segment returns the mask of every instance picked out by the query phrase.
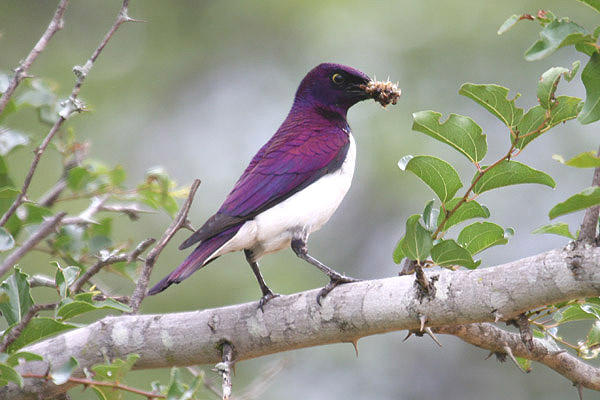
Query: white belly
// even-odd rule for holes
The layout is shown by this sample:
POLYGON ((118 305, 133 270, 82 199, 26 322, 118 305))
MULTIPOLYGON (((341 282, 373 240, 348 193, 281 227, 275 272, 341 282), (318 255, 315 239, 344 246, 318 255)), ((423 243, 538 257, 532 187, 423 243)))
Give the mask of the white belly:
POLYGON ((293 237, 300 237, 303 232, 309 234, 319 229, 328 221, 340 204, 349 189, 355 168, 356 150, 354 138, 349 134, 350 142, 346 158, 338 171, 324 176, 282 202, 257 215, 254 219, 246 222, 232 239, 226 243, 211 256, 207 262, 211 259, 229 252, 250 249, 256 261, 264 255, 288 247, 293 237))

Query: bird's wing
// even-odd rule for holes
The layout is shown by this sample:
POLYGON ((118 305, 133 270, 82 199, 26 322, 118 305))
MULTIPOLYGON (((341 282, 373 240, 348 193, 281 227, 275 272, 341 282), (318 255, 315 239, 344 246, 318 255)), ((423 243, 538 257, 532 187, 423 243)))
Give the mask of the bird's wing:
POLYGON ((255 156, 236 184, 217 213, 207 220, 205 224, 180 246, 180 250, 186 248, 197 242, 207 239, 242 221, 250 219, 272 206, 282 201, 311 184, 323 176, 340 168, 346 156, 350 142, 348 134, 340 129, 324 129, 322 130, 308 130, 286 134, 275 135, 255 156))

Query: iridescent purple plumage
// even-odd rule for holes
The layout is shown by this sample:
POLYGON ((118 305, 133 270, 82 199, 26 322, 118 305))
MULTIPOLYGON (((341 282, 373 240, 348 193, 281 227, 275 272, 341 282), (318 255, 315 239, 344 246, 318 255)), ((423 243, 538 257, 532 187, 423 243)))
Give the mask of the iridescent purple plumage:
MULTIPOLYGON (((215 258, 229 251, 244 250, 260 284, 264 296, 261 305, 273 296, 260 275, 256 261, 264 254, 278 250, 284 244, 291 244, 297 255, 316 265, 306 251, 306 239, 309 233, 319 228, 329 217, 347 190, 336 197, 337 202, 316 226, 308 226, 300 211, 297 223, 293 217, 281 227, 277 226, 278 221, 271 221, 266 229, 257 222, 277 206, 283 204, 324 177, 338 172, 347 159, 351 142, 350 132, 346 119, 347 110, 355 103, 370 97, 363 88, 371 79, 358 70, 338 64, 321 64, 310 71, 300 84, 290 113, 275 134, 256 154, 219 209, 205 224, 181 245, 181 249, 200 243, 182 264, 150 290, 148 294, 155 294, 165 289, 173 283, 178 283, 215 258), (273 240, 261 236, 260 228, 265 232, 275 231, 273 240), (255 239, 244 239, 241 234, 257 234, 255 239)), ((327 267, 315 260, 320 268, 338 283, 353 281, 331 270, 334 275, 326 271, 327 267)), ((352 154, 352 169, 346 179, 351 179, 354 163, 352 154)), ((307 208, 307 213, 316 212, 307 208)))

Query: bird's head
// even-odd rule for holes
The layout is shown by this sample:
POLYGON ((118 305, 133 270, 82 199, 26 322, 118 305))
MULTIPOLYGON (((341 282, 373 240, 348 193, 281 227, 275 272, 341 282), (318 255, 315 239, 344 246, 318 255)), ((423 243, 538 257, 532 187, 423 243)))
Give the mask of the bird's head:
POLYGON ((390 100, 381 98, 386 95, 385 90, 380 90, 381 83, 376 82, 359 70, 343 65, 331 63, 322 63, 311 70, 301 82, 296 95, 294 106, 316 106, 340 113, 345 116, 348 109, 358 102, 372 98, 384 105, 388 103, 395 103, 401 93, 394 84, 392 89, 387 91, 387 96, 391 96, 390 100))

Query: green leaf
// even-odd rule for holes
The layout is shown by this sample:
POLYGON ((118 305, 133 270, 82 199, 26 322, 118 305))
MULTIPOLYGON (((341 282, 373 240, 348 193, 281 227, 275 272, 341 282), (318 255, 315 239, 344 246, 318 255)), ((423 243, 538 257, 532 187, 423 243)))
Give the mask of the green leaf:
POLYGON ((506 20, 503 23, 499 28, 497 32, 498 36, 506 32, 519 22, 522 18, 521 19, 522 15, 519 15, 515 14, 511 16, 506 20))
POLYGON ((557 161, 569 166, 580 168, 593 168, 600 167, 600 157, 598 157, 596 151, 589 151, 581 153, 567 161, 565 161, 563 157, 559 155, 553 155, 552 158, 557 161))
POLYGON ((51 209, 32 203, 27 203, 22 206, 26 213, 26 215, 24 223, 29 225, 32 224, 39 224, 43 222, 47 217, 53 216, 53 212, 51 209))
POLYGON ((578 119, 581 124, 588 124, 597 121, 600 117, 600 54, 595 52, 590 59, 583 70, 581 78, 586 90, 586 99, 578 119))
POLYGON ((8 324, 11 325, 20 322, 23 317, 34 303, 30 293, 30 286, 27 280, 28 275, 24 273, 18 268, 14 268, 14 273, 5 280, 0 286, 0 309, 8 324))
MULTIPOLYGON (((58 322, 52 318, 44 317, 37 317, 32 319, 19 336, 8 348, 8 352, 13 352, 31 343, 63 331, 78 328, 75 325, 58 322)), ((4 336, 13 328, 11 327, 5 331, 4 336)))
MULTIPOLYGON (((449 228, 466 220, 477 218, 488 218, 490 215, 488 208, 471 199, 470 201, 463 203, 447 220, 444 226, 444 231, 448 230, 449 228)), ((450 212, 463 198, 455 198, 445 203, 445 212, 450 212)), ((438 218, 438 227, 445 216, 444 212, 441 212, 438 218)))
POLYGON ((402 237, 397 244, 394 250, 393 255, 393 259, 394 263, 399 264, 405 256, 404 252, 403 252, 402 248, 404 244, 404 237, 402 237))
POLYGON ((30 352, 19 352, 12 354, 7 358, 5 363, 12 367, 19 365, 20 362, 35 361, 41 361, 44 359, 41 356, 30 352))
MULTIPOLYGON (((547 174, 541 171, 532 168, 524 164, 514 161, 505 161, 501 162, 493 168, 488 171, 478 180, 473 189, 473 193, 480 194, 490 190, 506 186, 520 184, 533 183, 542 184, 554 188, 555 184, 554 180, 547 174)), ((480 175, 477 172, 473 181, 480 175)), ((482 169, 486 169, 485 165, 482 169)))
POLYGON ((563 236, 574 240, 577 238, 570 232, 568 224, 560 222, 560 223, 547 224, 536 229, 532 231, 532 234, 553 234, 563 236))
POLYGON ((566 200, 555 205, 549 212, 549 218, 553 219, 559 216, 585 209, 600 204, 600 187, 589 187, 570 197, 566 200))
POLYGON ((124 182, 125 182, 126 178, 126 174, 125 170, 121 165, 117 165, 114 169, 110 171, 108 175, 109 175, 111 185, 115 187, 121 187, 124 182))
POLYGON ((441 114, 433 111, 422 111, 413 114, 414 123, 411 129, 424 133, 433 138, 449 145, 467 157, 471 162, 475 164, 482 160, 487 151, 487 147, 486 136, 482 134, 482 129, 470 118, 465 116, 454 114, 450 114, 448 120, 443 123, 440 123, 441 114))
POLYGON ((59 291, 61 299, 64 299, 70 295, 69 287, 72 285, 79 276, 81 269, 75 266, 69 266, 62 268, 58 262, 54 262, 57 268, 55 276, 55 283, 59 291))
POLYGON ((481 262, 480 260, 475 262, 468 250, 459 245, 455 240, 444 240, 434 245, 431 251, 432 258, 434 262, 441 266, 451 266, 458 265, 466 267, 470 269, 475 269, 481 262))
POLYGON ((81 166, 77 166, 69 169, 66 180, 68 188, 74 191, 79 191, 83 190, 88 183, 93 179, 93 177, 89 170, 85 167, 81 166))
POLYGON ((164 170, 162 167, 155 167, 147 172, 146 177, 146 181, 137 187, 137 192, 140 201, 156 209, 164 209, 170 216, 174 216, 178 209, 177 203, 170 190, 175 184, 164 170))
POLYGON ((10 366, 4 363, 0 363, 0 382, 12 382, 16 383, 19 387, 23 387, 23 379, 19 373, 14 369, 10 366))
POLYGON ((577 61, 573 63, 571 70, 561 67, 553 67, 546 71, 541 77, 538 83, 537 92, 538 101, 544 109, 551 109, 554 104, 556 90, 561 77, 564 76, 569 81, 574 77, 581 63, 577 61))
POLYGON ((580 42, 592 40, 590 35, 588 35, 585 29, 579 25, 564 18, 554 20, 544 27, 540 34, 540 39, 531 46, 525 53, 526 60, 531 61, 539 60, 548 56, 560 48, 569 45, 573 45, 580 42))
POLYGON ((579 304, 570 306, 561 312, 554 315, 553 318, 557 323, 561 324, 566 322, 582 320, 600 320, 600 306, 593 304, 579 304))
POLYGON ((138 354, 128 354, 126 360, 118 359, 113 360, 111 363, 103 364, 98 364, 91 367, 92 370, 95 374, 95 380, 106 381, 121 382, 140 357, 138 354))
POLYGON ((599 321, 594 322, 594 323, 586 336, 586 340, 585 344, 588 348, 598 346, 600 343, 600 321, 599 321))
POLYGON ((90 302, 76 300, 63 303, 57 311, 57 317, 64 321, 72 318, 78 315, 92 311, 102 309, 111 309, 129 313, 132 310, 127 306, 112 299, 108 299, 103 301, 90 303, 90 302))
POLYGON ((4 156, 10 153, 16 147, 25 145, 29 144, 29 140, 28 136, 23 133, 16 130, 11 129, 3 127, 0 127, 0 155, 4 156))
POLYGON ((459 175, 451 165, 444 161, 435 157, 422 155, 424 156, 407 156, 400 160, 398 164, 401 169, 411 171, 431 188, 440 199, 443 202, 451 199, 454 195, 462 186, 459 175))
POLYGON ((183 383, 180 372, 179 368, 172 368, 171 373, 170 380, 166 390, 167 400, 179 400, 184 394, 187 386, 183 383))
POLYGON ((600 12, 600 0, 577 0, 591 7, 598 12, 600 12))
POLYGON ((405 256, 413 260, 422 261, 426 260, 430 253, 433 243, 430 233, 423 227, 419 221, 421 215, 415 214, 408 218, 406 225, 406 233, 402 245, 402 251, 405 256))
POLYGON ((7 251, 13 248, 15 244, 15 241, 12 235, 5 228, 1 227, 0 228, 0 252, 7 251))
POLYGON ((51 372, 50 375, 54 384, 57 385, 61 385, 67 382, 72 375, 74 371, 78 368, 79 364, 75 358, 71 356, 67 362, 62 365, 56 370, 51 372))
POLYGON ((509 128, 516 126, 523 117, 523 109, 515 106, 515 101, 521 94, 517 94, 511 101, 507 99, 509 91, 507 88, 492 84, 480 84, 464 83, 458 93, 473 100, 494 115, 509 128))
POLYGON ((532 107, 524 116, 517 128, 521 137, 515 147, 522 149, 530 142, 553 127, 568 120, 576 118, 580 111, 582 106, 581 99, 569 96, 560 96, 555 99, 554 104, 550 112, 539 106, 532 107), (547 115, 548 111, 551 115, 547 115))
POLYGON ((430 200, 426 205, 423 214, 423 220, 426 228, 429 232, 433 233, 437 228, 437 221, 440 213, 438 209, 433 208, 434 200, 430 200))
POLYGON ((465 227, 460 233, 457 239, 458 243, 468 250, 470 254, 474 255, 492 246, 505 244, 509 241, 505 236, 505 232, 503 228, 496 224, 488 222, 476 222, 465 227))

